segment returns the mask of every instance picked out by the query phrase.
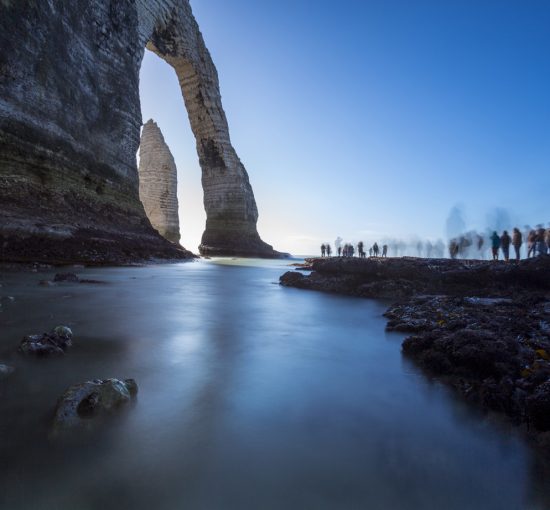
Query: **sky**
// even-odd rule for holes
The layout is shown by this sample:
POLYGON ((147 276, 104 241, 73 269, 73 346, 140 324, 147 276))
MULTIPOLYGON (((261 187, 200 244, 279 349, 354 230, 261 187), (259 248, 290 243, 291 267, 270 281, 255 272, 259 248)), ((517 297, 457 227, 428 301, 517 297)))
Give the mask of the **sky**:
MULTIPOLYGON (((385 237, 446 239, 446 221, 453 206, 460 207, 467 228, 492 228, 497 209, 503 209, 515 225, 550 223, 550 2, 543 0, 330 0, 190 0, 194 13, 218 70, 224 108, 228 118, 232 143, 248 171, 260 214, 258 229, 262 238, 279 250, 299 254, 317 254, 321 242, 332 242, 339 236, 348 241, 369 243, 385 237)), ((199 164, 195 144, 174 71, 158 57, 146 51, 140 81, 143 120, 156 119, 177 163, 182 245, 196 252, 205 223, 199 164)))

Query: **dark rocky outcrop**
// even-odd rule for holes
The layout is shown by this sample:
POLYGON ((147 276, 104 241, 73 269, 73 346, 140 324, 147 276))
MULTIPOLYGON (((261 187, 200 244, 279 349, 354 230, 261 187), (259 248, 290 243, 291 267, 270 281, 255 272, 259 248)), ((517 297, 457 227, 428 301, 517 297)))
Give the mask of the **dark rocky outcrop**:
POLYGON ((138 388, 136 381, 132 379, 121 380, 115 379, 89 381, 71 386, 65 392, 59 399, 55 410, 52 431, 54 437, 64 432, 71 431, 90 430, 98 421, 109 416, 122 407, 128 404, 137 396, 138 388))
POLYGON ((2 363, 0 363, 0 381, 4 380, 11 376, 15 371, 15 368, 8 365, 6 365, 2 363))
POLYGON ((508 296, 516 289, 526 289, 532 291, 550 291, 550 257, 539 257, 523 261, 519 264, 512 264, 465 260, 404 258, 375 258, 367 259, 334 257, 330 258, 309 260, 313 272, 309 275, 296 275, 295 271, 282 275, 281 284, 307 289, 319 290, 365 297, 399 299, 423 293, 440 294, 494 296, 508 296))
POLYGON ((72 345, 73 334, 70 328, 63 326, 58 326, 49 333, 30 335, 24 337, 19 347, 19 352, 25 355, 33 356, 42 358, 47 357, 64 356, 66 352, 72 345))
POLYGON ((516 264, 426 259, 316 259, 309 261, 314 272, 308 275, 290 271, 281 277, 281 285, 357 296, 398 300, 386 313, 388 330, 412 334, 403 341, 403 354, 414 360, 429 376, 438 378, 451 386, 468 401, 483 409, 505 415, 522 427, 542 446, 550 452, 550 315, 550 257, 539 257, 516 264))
POLYGON ((136 158, 142 121, 139 97, 139 70, 146 46, 174 67, 183 92, 202 168, 207 223, 201 246, 202 253, 275 256, 273 248, 261 241, 256 229, 258 213, 247 173, 230 142, 228 127, 221 103, 217 73, 194 18, 188 0, 126 0, 18 1, 0 1, 0 181, 0 261, 67 263, 80 262, 97 264, 124 263, 147 259, 179 259, 192 257, 191 253, 164 239, 151 227, 139 198, 136 158))

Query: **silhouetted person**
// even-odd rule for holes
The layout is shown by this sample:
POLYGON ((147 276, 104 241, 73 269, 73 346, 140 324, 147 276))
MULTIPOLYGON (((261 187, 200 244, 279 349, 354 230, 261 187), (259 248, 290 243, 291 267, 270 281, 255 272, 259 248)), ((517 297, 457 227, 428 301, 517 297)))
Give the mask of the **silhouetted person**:
POLYGON ((330 244, 327 244, 326 247, 326 253, 328 257, 331 257, 332 251, 330 244))
POLYGON ((504 258, 505 261, 509 261, 509 255, 510 245, 512 240, 507 231, 505 230, 502 235, 500 239, 500 243, 504 258))
POLYGON ((484 240, 483 236, 479 235, 477 237, 477 249, 481 258, 484 259, 483 248, 484 244, 484 240))
POLYGON ((512 237, 512 244, 514 248, 516 261, 520 261, 520 252, 523 241, 522 235, 519 229, 514 227, 512 237))
POLYGON ((382 257, 386 258, 387 257, 388 249, 388 245, 386 244, 384 244, 382 248, 382 257))
POLYGON ((362 258, 363 258, 364 252, 364 244, 361 240, 357 245, 359 257, 362 258))
POLYGON ((373 246, 373 252, 375 257, 378 257, 379 251, 379 247, 377 243, 375 242, 373 246))
POLYGON ((426 257, 428 258, 432 258, 433 248, 433 244, 429 241, 427 241, 426 244, 426 257))
POLYGON ((492 249, 493 260, 498 260, 499 256, 499 252, 500 244, 501 240, 496 231, 494 231, 491 237, 492 249))
POLYGON ((528 250, 527 257, 530 258, 530 257, 535 255, 535 247, 537 238, 537 234, 535 230, 530 230, 527 237, 527 246, 528 250))
POLYGON ((456 239, 452 239, 450 242, 449 247, 449 254, 451 258, 452 259, 456 259, 458 255, 459 251, 459 245, 456 239))
POLYGON ((536 255, 540 256, 547 253, 547 246, 545 240, 545 229, 541 227, 536 232, 535 251, 536 255))
POLYGON ((338 253, 338 256, 341 257, 342 253, 342 247, 340 246, 339 245, 337 249, 338 253))
POLYGON ((321 248, 322 257, 325 257, 326 250, 326 246, 323 244, 322 243, 321 248))
POLYGON ((373 247, 369 248, 369 257, 372 257, 373 255, 373 248, 371 248, 373 247))

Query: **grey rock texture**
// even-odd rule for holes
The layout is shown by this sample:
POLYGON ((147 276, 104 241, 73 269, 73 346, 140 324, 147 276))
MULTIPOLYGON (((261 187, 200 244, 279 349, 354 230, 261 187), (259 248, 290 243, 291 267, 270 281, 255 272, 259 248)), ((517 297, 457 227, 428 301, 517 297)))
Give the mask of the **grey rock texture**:
POLYGON ((177 190, 177 168, 173 157, 159 127, 153 120, 149 120, 144 126, 141 136, 139 170, 139 194, 147 216, 154 228, 165 238, 174 243, 179 243, 180 237, 177 190))
POLYGON ((97 421, 107 417, 124 406, 128 405, 136 397, 138 390, 137 382, 132 379, 121 380, 117 379, 107 379, 90 381, 74 385, 68 388, 58 401, 55 411, 51 437, 55 437, 60 434, 71 430, 84 431, 92 429, 97 421))
POLYGON ((155 257, 182 258, 191 254, 166 241, 151 227, 139 198, 136 158, 142 121, 139 97, 139 71, 146 46, 174 67, 179 79, 197 146, 201 166, 207 222, 201 245, 202 253, 272 256, 276 254, 270 246, 262 242, 256 230, 258 212, 247 174, 230 142, 227 122, 221 103, 217 73, 187 0, 73 0, 66 2, 51 0, 2 0, 0 5, 0 204, 3 220, 0 226, 0 260, 42 260, 50 262, 82 261, 104 263, 155 257))

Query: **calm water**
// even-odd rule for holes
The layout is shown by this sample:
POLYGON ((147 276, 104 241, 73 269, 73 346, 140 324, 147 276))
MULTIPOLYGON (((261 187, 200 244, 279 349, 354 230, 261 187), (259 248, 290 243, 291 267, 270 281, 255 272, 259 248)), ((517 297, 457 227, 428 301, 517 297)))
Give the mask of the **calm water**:
POLYGON ((52 273, 1 275, 0 296, 13 296, 15 301, 3 300, 0 316, 0 360, 17 365, 17 375, 0 385, 0 508, 13 510, 208 509, 370 509, 441 509, 494 510, 545 508, 545 479, 530 450, 510 432, 475 415, 440 386, 429 382, 400 355, 400 335, 384 333, 383 303, 282 288, 276 283, 287 262, 204 262, 139 268, 78 270, 80 275, 107 281, 105 285, 67 284, 53 288, 37 287, 38 280, 51 277, 52 273), (138 402, 99 431, 71 444, 49 443, 47 437, 52 410, 58 396, 72 383, 104 377, 136 378, 140 388, 138 402), (12 354, 24 334, 45 331, 60 323, 72 326, 76 343, 67 357, 57 360, 27 360, 12 354))

